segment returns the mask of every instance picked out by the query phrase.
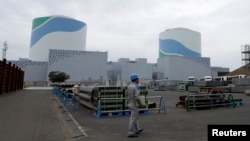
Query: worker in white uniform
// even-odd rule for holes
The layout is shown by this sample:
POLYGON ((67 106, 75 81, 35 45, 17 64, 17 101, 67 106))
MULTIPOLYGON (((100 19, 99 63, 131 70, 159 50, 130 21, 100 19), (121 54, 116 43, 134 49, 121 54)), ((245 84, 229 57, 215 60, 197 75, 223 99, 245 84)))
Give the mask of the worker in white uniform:
POLYGON ((78 85, 74 85, 74 88, 73 86, 72 91, 73 95, 77 94, 79 91, 79 86, 78 85))
POLYGON ((132 82, 133 83, 129 84, 125 92, 126 97, 127 95, 128 103, 128 108, 129 108, 131 113, 128 130, 128 137, 138 137, 138 134, 144 130, 142 129, 141 129, 137 120, 138 119, 139 111, 139 106, 142 106, 142 103, 139 98, 140 92, 139 82, 139 78, 138 74, 134 73, 132 73, 130 77, 132 82))

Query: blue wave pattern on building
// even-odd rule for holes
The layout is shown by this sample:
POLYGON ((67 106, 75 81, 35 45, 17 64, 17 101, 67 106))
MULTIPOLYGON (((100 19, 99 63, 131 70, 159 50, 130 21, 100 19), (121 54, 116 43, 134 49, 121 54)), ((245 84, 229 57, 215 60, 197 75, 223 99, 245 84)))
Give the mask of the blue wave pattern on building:
POLYGON ((160 48, 159 52, 162 57, 162 55, 164 56, 171 55, 186 56, 197 57, 201 57, 201 54, 191 50, 186 47, 181 43, 175 40, 169 39, 161 40, 161 38, 159 44, 160 48))
POLYGON ((31 41, 30 46, 31 47, 36 43, 42 38, 48 34, 54 32, 60 32, 58 31, 65 32, 74 32, 79 30, 83 28, 86 24, 73 19, 69 19, 64 17, 52 17, 48 20, 42 25, 36 29, 32 31, 31 41))

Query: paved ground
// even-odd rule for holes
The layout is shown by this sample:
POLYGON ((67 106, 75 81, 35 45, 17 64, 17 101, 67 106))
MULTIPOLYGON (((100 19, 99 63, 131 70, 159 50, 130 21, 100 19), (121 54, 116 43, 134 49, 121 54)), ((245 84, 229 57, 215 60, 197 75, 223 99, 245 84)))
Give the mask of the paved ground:
MULTIPOLYGON (((207 124, 250 124, 249 116, 250 118, 250 97, 243 94, 233 94, 234 98, 242 98, 245 105, 236 108, 230 107, 223 107, 206 110, 193 110, 188 113, 185 109, 176 107, 175 104, 179 101, 178 99, 180 95, 185 95, 185 92, 161 91, 157 91, 149 90, 149 95, 154 96, 163 96, 166 98, 167 106, 167 114, 161 113, 159 114, 157 110, 151 111, 147 115, 140 114, 139 121, 144 131, 138 138, 132 139, 127 137, 127 131, 129 119, 129 116, 96 118, 89 110, 82 106, 72 109, 64 109, 65 107, 58 103, 57 99, 51 92, 51 90, 40 89, 23 90, 0 96, 0 141, 25 141, 29 140, 36 141, 118 141, 136 140, 141 141, 161 141, 165 140, 172 141, 207 141, 207 124)), ((150 100, 153 101, 159 102, 159 99, 150 100)))
POLYGON ((50 90, 42 89, 29 89, 25 90, 22 90, 2 95, 0 95, 0 141, 70 141, 74 139, 73 137, 80 133, 74 125, 66 110, 62 107, 50 90))

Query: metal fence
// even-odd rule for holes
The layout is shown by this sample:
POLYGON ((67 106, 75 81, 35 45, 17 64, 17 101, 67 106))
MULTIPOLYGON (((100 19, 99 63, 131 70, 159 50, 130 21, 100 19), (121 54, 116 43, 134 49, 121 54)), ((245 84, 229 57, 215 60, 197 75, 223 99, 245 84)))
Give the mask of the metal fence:
POLYGON ((14 64, 12 66, 11 62, 7 62, 5 58, 4 60, 0 61, 0 94, 3 94, 15 91, 21 89, 23 89, 24 75, 24 71, 19 68, 19 67, 14 64))

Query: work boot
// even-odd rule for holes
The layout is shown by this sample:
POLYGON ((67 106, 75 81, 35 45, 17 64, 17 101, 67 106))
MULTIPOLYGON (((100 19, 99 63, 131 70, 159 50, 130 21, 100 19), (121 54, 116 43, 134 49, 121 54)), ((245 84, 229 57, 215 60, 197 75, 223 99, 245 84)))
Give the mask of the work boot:
POLYGON ((138 134, 142 132, 144 130, 142 129, 139 130, 135 133, 138 134))
POLYGON ((126 137, 138 137, 138 135, 136 134, 130 134, 126 137))

